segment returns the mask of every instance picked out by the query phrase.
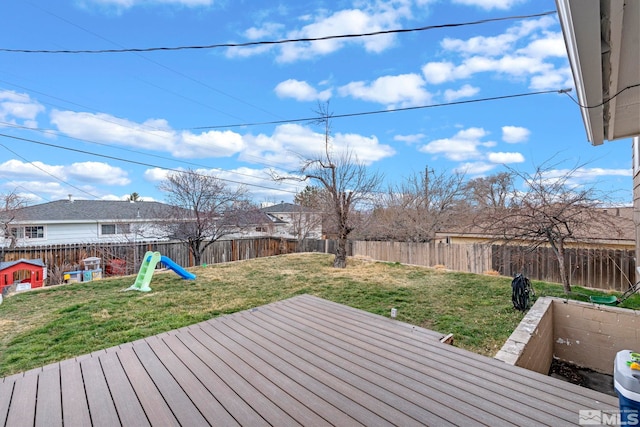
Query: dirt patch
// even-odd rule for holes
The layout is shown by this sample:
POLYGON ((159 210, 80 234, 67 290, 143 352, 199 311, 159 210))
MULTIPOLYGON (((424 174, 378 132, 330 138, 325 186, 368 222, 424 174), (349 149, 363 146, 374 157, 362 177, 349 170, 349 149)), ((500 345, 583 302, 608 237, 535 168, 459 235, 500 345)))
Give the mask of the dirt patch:
POLYGON ((549 375, 581 386, 614 396, 617 396, 614 389, 613 382, 613 376, 597 372, 588 368, 581 367, 570 363, 554 359, 550 368, 549 375))

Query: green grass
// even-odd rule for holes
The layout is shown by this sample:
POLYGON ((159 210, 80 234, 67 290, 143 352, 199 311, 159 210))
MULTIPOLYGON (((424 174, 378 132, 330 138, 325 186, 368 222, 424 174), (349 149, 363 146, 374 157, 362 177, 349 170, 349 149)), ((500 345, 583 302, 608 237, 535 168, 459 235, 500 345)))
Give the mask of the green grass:
MULTIPOLYGON (((306 293, 388 317, 392 306, 398 309, 398 320, 446 333, 453 333, 456 345, 481 354, 492 355, 499 349, 524 315, 512 308, 510 278, 447 272, 414 266, 350 259, 346 269, 332 269, 332 256, 321 254, 288 255, 191 269, 197 276, 196 281, 184 281, 171 272, 155 274, 151 283, 152 292, 121 292, 134 282, 134 276, 78 284, 58 286, 11 296, 0 305, 0 377, 159 333, 212 318, 306 293)), ((561 286, 542 282, 532 282, 537 295, 564 296, 561 286)), ((640 296, 633 296, 624 306, 640 308, 640 296)), ((576 289, 578 299, 590 293, 602 295, 591 290, 576 289)))

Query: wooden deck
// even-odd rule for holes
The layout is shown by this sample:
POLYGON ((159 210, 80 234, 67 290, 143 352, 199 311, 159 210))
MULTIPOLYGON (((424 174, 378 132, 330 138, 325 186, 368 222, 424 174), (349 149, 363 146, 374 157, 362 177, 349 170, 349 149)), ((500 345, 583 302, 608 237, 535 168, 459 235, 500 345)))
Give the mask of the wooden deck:
POLYGON ((0 426, 95 426, 243 425, 247 426, 398 425, 468 426, 537 425, 577 425, 579 409, 616 410, 618 404, 615 398, 465 351, 439 342, 440 334, 307 295, 294 298, 230 315, 8 377, 0 380, 0 426))

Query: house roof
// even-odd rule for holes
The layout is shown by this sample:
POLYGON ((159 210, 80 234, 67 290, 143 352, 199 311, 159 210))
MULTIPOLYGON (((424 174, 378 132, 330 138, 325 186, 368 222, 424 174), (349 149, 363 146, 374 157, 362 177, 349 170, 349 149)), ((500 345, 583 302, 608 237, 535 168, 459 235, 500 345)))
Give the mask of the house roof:
POLYGON ((312 212, 311 209, 304 206, 299 205, 290 203, 281 202, 281 203, 274 205, 262 208, 261 209, 263 212, 272 214, 281 213, 293 213, 308 212, 312 212))
MULTIPOLYGON (((94 200, 60 200, 21 208, 11 212, 11 216, 16 218, 11 223, 22 223, 29 222, 33 223, 54 222, 93 221, 100 220, 107 221, 130 220, 142 220, 157 219, 162 217, 173 208, 168 205, 157 202, 141 202, 94 200)), ((0 212, 0 218, 8 214, 0 212)))
POLYGON ((45 267, 45 266, 44 262, 40 259, 25 259, 23 258, 18 260, 12 261, 0 262, 0 271, 6 269, 10 268, 16 265, 23 263, 32 265, 40 267, 45 267))
POLYGON ((578 97, 581 106, 581 112, 589 141, 594 145, 600 145, 605 140, 612 140, 640 135, 640 66, 640 50, 638 46, 640 42, 640 2, 620 0, 555 0, 558 10, 578 97))
MULTIPOLYGON (((623 243, 634 244, 636 231, 632 213, 633 208, 625 207, 610 207, 606 208, 593 208, 597 211, 586 216, 582 226, 579 225, 573 229, 573 237, 570 242, 597 243, 623 243)), ((496 235, 487 230, 490 226, 484 226, 477 222, 464 225, 464 224, 439 231, 437 237, 449 236, 468 237, 488 239, 496 238, 496 235)))

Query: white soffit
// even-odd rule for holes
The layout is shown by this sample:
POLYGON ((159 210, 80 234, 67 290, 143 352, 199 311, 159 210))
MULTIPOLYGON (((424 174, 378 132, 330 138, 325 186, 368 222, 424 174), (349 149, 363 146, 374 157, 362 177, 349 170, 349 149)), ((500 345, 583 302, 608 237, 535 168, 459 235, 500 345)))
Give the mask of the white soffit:
POLYGON ((581 110, 588 138, 595 146, 607 141, 640 135, 640 72, 640 0, 556 0, 557 6, 580 105, 589 107, 581 110))

